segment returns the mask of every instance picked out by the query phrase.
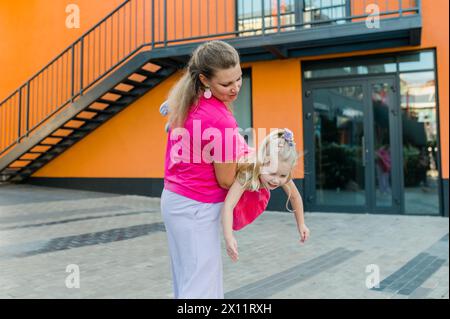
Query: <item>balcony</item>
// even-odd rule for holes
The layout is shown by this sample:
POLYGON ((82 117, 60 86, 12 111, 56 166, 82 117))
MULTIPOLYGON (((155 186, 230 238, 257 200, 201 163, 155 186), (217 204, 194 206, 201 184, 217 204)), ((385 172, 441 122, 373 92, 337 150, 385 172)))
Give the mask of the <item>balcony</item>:
POLYGON ((404 46, 414 46, 420 44, 422 23, 420 1, 394 0, 375 0, 371 1, 361 0, 283 0, 269 1, 252 0, 248 1, 238 1, 237 14, 237 36, 247 41, 233 40, 236 46, 242 48, 241 52, 244 61, 258 59, 284 58, 346 52, 360 50, 365 50, 404 46))

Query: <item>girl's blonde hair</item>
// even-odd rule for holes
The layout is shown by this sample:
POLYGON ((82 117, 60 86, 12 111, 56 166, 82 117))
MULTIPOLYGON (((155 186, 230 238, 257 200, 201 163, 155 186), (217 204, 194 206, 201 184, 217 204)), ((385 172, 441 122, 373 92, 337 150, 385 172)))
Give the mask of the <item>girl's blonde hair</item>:
MULTIPOLYGON (((275 158, 279 162, 288 163, 291 168, 288 178, 289 182, 292 178, 292 170, 297 164, 299 156, 296 150, 296 145, 293 139, 293 135, 291 131, 287 129, 278 129, 273 131, 264 138, 257 152, 247 157, 243 157, 238 163, 236 178, 245 190, 255 191, 261 188, 260 176, 262 173, 262 168, 275 158)), ((292 212, 288 206, 289 199, 291 194, 288 194, 288 199, 286 205, 287 210, 292 212)))
POLYGON ((199 95, 204 88, 199 76, 203 74, 206 78, 210 79, 215 75, 217 71, 230 68, 240 64, 240 60, 238 52, 232 46, 227 43, 222 41, 214 40, 205 43, 197 47, 194 51, 191 57, 184 74, 169 93, 168 101, 169 111, 169 123, 172 128, 183 126, 189 111, 190 106, 197 102, 199 95))

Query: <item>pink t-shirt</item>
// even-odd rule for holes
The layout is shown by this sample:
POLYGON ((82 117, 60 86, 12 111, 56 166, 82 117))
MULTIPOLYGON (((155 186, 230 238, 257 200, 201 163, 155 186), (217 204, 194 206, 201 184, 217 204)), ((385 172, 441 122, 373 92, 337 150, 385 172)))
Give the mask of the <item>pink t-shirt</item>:
POLYGON ((165 176, 164 187, 170 191, 197 201, 207 203, 218 203, 224 201, 228 191, 220 187, 215 175, 213 162, 236 162, 238 157, 247 152, 247 145, 243 137, 239 134, 236 120, 224 103, 214 97, 207 99, 201 96, 197 104, 192 106, 185 122, 184 128, 169 130, 165 161, 165 176))

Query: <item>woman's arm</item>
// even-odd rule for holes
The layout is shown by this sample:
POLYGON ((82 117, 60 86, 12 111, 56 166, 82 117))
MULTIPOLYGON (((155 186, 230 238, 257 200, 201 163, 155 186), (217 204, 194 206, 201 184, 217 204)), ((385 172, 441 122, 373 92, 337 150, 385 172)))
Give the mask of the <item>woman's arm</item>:
POLYGON ((230 189, 234 182, 237 168, 237 163, 218 163, 214 162, 214 166, 215 174, 217 180, 220 186, 221 187, 225 189, 230 189))
POLYGON ((283 189, 288 196, 290 196, 290 200, 292 207, 293 207, 298 229, 301 237, 301 241, 304 242, 308 239, 309 235, 309 230, 305 224, 304 215, 303 203, 302 198, 296 186, 291 179, 289 182, 282 186, 283 189))
POLYGON ((242 195, 244 190, 238 181, 235 181, 231 187, 226 197, 222 210, 222 221, 224 236, 226 243, 227 248, 227 252, 230 257, 233 261, 237 261, 238 257, 237 243, 233 235, 233 213, 234 209, 242 195))

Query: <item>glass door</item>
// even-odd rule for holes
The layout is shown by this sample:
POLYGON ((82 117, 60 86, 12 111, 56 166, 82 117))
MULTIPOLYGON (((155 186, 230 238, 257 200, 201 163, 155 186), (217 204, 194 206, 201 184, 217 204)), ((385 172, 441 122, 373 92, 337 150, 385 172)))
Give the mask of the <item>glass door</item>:
POLYGON ((401 213, 399 153, 398 130, 398 104, 396 100, 394 78, 365 79, 338 81, 325 81, 308 83, 305 89, 305 143, 306 148, 305 161, 305 197, 308 208, 325 211, 370 212, 401 213))
POLYGON ((367 83, 369 91, 368 99, 369 109, 368 115, 369 117, 368 123, 371 133, 368 140, 370 147, 366 151, 370 160, 369 164, 371 179, 369 198, 370 211, 384 213, 399 213, 402 211, 401 186, 401 161, 400 154, 401 146, 400 135, 401 119, 399 102, 397 104, 396 94, 397 90, 395 84, 394 78, 371 78, 367 83))

